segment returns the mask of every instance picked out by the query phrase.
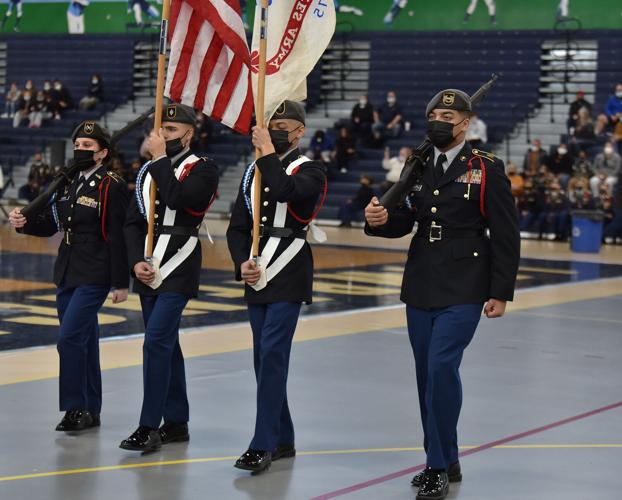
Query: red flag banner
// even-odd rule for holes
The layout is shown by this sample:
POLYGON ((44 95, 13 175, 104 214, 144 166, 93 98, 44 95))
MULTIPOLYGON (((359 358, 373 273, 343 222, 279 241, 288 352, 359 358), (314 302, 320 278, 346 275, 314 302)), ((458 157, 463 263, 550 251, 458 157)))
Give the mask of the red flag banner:
POLYGON ((203 111, 206 115, 241 133, 248 133, 253 109, 253 101, 250 66, 250 56, 238 0, 172 0, 169 32, 170 52, 165 95, 173 100, 203 111))

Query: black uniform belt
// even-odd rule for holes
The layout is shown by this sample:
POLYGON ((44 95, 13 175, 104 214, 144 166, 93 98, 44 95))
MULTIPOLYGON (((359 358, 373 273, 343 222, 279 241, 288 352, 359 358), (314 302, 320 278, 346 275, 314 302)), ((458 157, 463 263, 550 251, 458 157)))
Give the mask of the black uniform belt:
POLYGON ((156 229, 156 234, 159 235, 165 234, 179 236, 191 236, 198 237, 199 231, 198 227, 184 226, 158 226, 156 229))
POLYGON ((103 242, 103 236, 99 233, 75 233, 71 231, 65 231, 64 235, 63 240, 67 245, 74 244, 88 243, 95 242, 103 242))
POLYGON ((432 224, 428 225, 419 226, 415 235, 417 237, 428 238, 430 242, 439 241, 443 239, 460 238, 472 238, 485 237, 486 233, 485 229, 473 229, 461 228, 443 227, 442 225, 432 224))
POLYGON ((265 226, 261 225, 260 228, 260 237, 270 237, 289 238, 293 238, 306 239, 307 235, 307 231, 303 230, 295 230, 291 228, 281 228, 265 226))

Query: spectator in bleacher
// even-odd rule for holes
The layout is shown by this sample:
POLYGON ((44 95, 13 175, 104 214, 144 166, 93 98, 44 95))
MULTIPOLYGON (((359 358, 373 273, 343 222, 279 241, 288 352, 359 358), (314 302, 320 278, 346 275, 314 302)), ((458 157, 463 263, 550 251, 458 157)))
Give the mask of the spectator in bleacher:
POLYGON ((367 143, 371 134, 372 126, 374 122, 374 109, 366 94, 362 94, 359 98, 359 102, 353 107, 351 114, 351 123, 350 125, 352 133, 356 140, 362 141, 363 143, 367 143))
POLYGON ((82 97, 79 103, 79 108, 82 110, 89 110, 94 108, 99 102, 103 101, 103 83, 101 78, 99 74, 92 74, 91 77, 89 87, 86 95, 82 97))
POLYGON ((39 194, 40 190, 40 186, 31 175, 29 175, 27 183, 19 188, 18 193, 18 198, 22 200, 26 200, 29 202, 33 201, 39 194))
POLYGON ((570 205, 572 209, 594 209, 595 205, 594 198, 589 187, 588 181, 584 179, 580 179, 573 185, 573 189, 568 191, 568 197, 570 201, 570 205))
POLYGON ((30 167, 29 175, 39 186, 43 186, 47 185, 50 181, 52 177, 52 171, 49 165, 44 161, 43 156, 41 152, 37 152, 33 157, 33 161, 30 167))
POLYGON ((191 147, 198 152, 207 152, 210 144, 214 141, 214 128, 211 120, 200 111, 197 111, 195 125, 195 133, 193 137, 193 144, 191 147))
POLYGON ((573 159, 569 152, 567 145, 562 142, 557 148, 553 154, 549 157, 546 164, 549 169, 557 178, 564 189, 566 188, 571 175, 572 175, 573 159))
POLYGON ((24 85, 24 89, 22 90, 27 90, 31 92, 33 95, 36 91, 36 88, 34 84, 32 79, 27 79, 24 85))
POLYGON ((622 83, 618 83, 615 87, 615 93, 609 97, 605 107, 604 114, 599 115, 596 127, 596 134, 599 135, 606 131, 606 127, 617 127, 620 123, 620 119, 622 116, 622 83))
POLYGON ((125 170, 123 177, 127 184, 128 189, 132 194, 135 190, 137 176, 139 172, 142 165, 140 159, 135 159, 131 162, 129 170, 125 170))
POLYGON ((360 186, 354 198, 348 199, 341 207, 339 211, 340 227, 351 227, 351 223, 357 216, 362 213, 364 209, 375 195, 372 186, 373 182, 372 178, 364 174, 360 179, 360 186))
POLYGON ((347 173, 350 162, 355 157, 356 153, 355 140, 350 134, 348 128, 344 126, 340 128, 338 137, 335 142, 335 148, 333 154, 337 167, 341 173, 347 173))
POLYGON ((594 175, 590 180, 590 187, 594 196, 598 195, 601 184, 605 184, 608 188, 610 193, 613 193, 614 186, 617 184, 618 176, 621 170, 622 162, 622 158, 615 150, 611 142, 607 142, 604 147, 603 152, 597 155, 594 162, 594 175))
POLYGON ((586 152, 587 151, 580 150, 578 155, 573 165, 573 172, 568 184, 567 190, 573 189, 574 185, 578 179, 582 179, 589 180, 594 174, 592 163, 590 161, 586 152))
POLYGON ((46 79, 43 84, 43 90, 48 96, 52 94, 53 87, 51 81, 46 79))
POLYGON ((9 89, 5 96, 5 110, 1 117, 4 118, 13 118, 15 113, 17 104, 21 95, 21 93, 16 83, 12 82, 9 89))
POLYGON ((487 132, 487 127, 484 121, 479 118, 476 113, 473 113, 470 120, 466 135, 466 141, 470 144, 472 148, 477 148, 481 149, 488 141, 487 132))
POLYGON ((574 154, 578 154, 579 151, 588 149, 596 143, 596 137, 594 129, 594 124, 587 108, 583 107, 578 110, 576 122, 572 128, 572 141, 571 145, 574 154))
POLYGON ((15 128, 19 127, 22 122, 28 118, 30 112, 30 108, 33 100, 31 91, 25 89, 22 94, 17 103, 16 108, 15 114, 13 120, 13 127, 15 128))
POLYGON ((603 235, 605 243, 615 243, 617 238, 622 241, 622 171, 621 171, 618 178, 617 188, 614 192, 612 199, 612 208, 615 216, 610 220, 605 229, 603 235))
POLYGON ((592 104, 585 99, 585 93, 581 90, 576 93, 576 99, 570 105, 569 110, 569 114, 568 118, 567 123, 568 130, 570 135, 573 135, 573 128, 577 127, 577 122, 579 118, 579 112, 582 108, 586 109, 590 116, 592 112, 592 104))
POLYGON ((383 169, 387 170, 385 180, 380 186, 381 193, 384 193, 399 180, 399 179, 407 158, 413 153, 410 147, 401 147, 397 156, 390 157, 390 149, 387 147, 384 152, 384 157, 382 163, 383 169))
POLYGON ((542 147, 540 139, 533 139, 528 151, 525 154, 523 165, 523 172, 525 173, 530 172, 535 173, 540 166, 547 163, 547 155, 546 151, 542 147))
POLYGON ((60 119, 63 112, 73 109, 74 105, 71 95, 69 91, 63 84, 59 79, 55 79, 53 84, 52 97, 55 109, 54 110, 54 119, 60 119))
POLYGON ((548 239, 560 241, 566 241, 568 237, 569 217, 569 211, 570 203, 566 195, 557 181, 553 181, 546 192, 542 211, 539 217, 539 224, 540 238, 545 233, 548 239))
POLYGON ((526 177, 524 184, 524 191, 522 196, 518 199, 519 223, 520 232, 529 232, 533 230, 534 225, 542 211, 544 200, 543 191, 537 188, 532 177, 526 177))
POLYGON ((374 110, 374 123, 372 127, 373 131, 379 134, 383 137, 400 137, 402 130, 402 125, 403 113, 401 108, 397 101, 396 93, 393 91, 388 91, 386 102, 381 105, 377 110, 374 110))
POLYGON ((42 124, 44 119, 49 118, 50 114, 48 110, 48 104, 44 92, 40 90, 37 93, 36 98, 32 100, 29 110, 29 128, 40 128, 42 124))
POLYGON ((306 153, 306 156, 315 161, 321 161, 325 163, 330 163, 331 159, 331 155, 333 148, 333 143, 329 135, 323 130, 317 130, 312 137, 310 141, 309 149, 306 153))
POLYGON ((525 181, 523 177, 518 172, 518 168, 510 161, 507 165, 507 176, 510 181, 511 185, 511 191, 517 203, 524 191, 524 185, 525 181))

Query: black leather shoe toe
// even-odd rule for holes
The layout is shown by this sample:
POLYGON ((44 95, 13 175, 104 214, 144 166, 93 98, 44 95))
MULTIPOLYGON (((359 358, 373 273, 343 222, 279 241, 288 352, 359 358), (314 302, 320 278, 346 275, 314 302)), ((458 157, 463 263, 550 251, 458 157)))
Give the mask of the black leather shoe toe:
POLYGON ((119 446, 122 449, 133 451, 150 452, 160 450, 162 442, 158 431, 141 425, 131 436, 121 442, 119 446))
POLYGON ((449 482, 447 474, 445 471, 437 472, 430 469, 427 469, 417 495, 417 500, 443 500, 447 495, 449 491, 449 482))
MULTIPOLYGON (((449 466, 447 473, 449 482, 451 483, 460 482, 462 481, 461 467, 459 462, 455 462, 449 466)), ((411 482, 412 486, 420 487, 422 483, 426 472, 426 468, 424 470, 416 474, 413 478, 411 482)))
POLYGON ((87 410, 71 410, 66 412, 60 423, 56 426, 55 430, 63 432, 71 432, 84 430, 93 427, 100 426, 100 418, 98 414, 94 416, 87 410))
POLYGON ((268 451, 248 449, 236 462, 233 466, 239 469, 246 470, 256 473, 262 472, 266 470, 271 466, 272 460, 272 454, 268 451))

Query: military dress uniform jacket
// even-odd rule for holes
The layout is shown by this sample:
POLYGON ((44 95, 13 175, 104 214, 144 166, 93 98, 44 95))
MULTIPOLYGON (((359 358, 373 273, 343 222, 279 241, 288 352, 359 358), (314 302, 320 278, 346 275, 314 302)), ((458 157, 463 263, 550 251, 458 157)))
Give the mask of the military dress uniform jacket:
POLYGON ((114 173, 106 171, 106 166, 101 166, 87 180, 76 195, 76 191, 79 180, 79 175, 61 191, 57 192, 55 201, 48 206, 46 210, 27 223, 21 232, 35 236, 48 237, 59 231, 64 231, 54 268, 54 282, 57 287, 74 287, 82 285, 109 285, 113 288, 121 289, 129 287, 129 272, 123 228, 129 197, 126 183, 114 173))
MULTIPOLYGON (((164 264, 183 247, 193 232, 196 237, 205 212, 217 191, 219 176, 218 166, 209 159, 201 158, 196 162, 186 177, 180 182, 175 175, 175 169, 193 153, 187 151, 173 161, 166 156, 148 165, 148 170, 157 186, 154 249, 161 234, 172 234, 160 265, 164 264), (162 223, 167 206, 176 212, 173 228, 163 227, 162 223)), ((162 284, 155 290, 136 279, 133 285, 134 292, 146 295, 156 295, 167 292, 179 293, 191 297, 197 297, 202 263, 201 245, 199 240, 190 255, 164 279, 162 284)), ((125 228, 130 269, 133 276, 133 269, 136 263, 145 261, 145 243, 147 232, 147 220, 139 208, 138 197, 142 196, 143 183, 136 185, 135 195, 130 202, 125 228)))
POLYGON ((418 229, 410 244, 403 280, 401 300, 412 307, 424 309, 440 308, 452 305, 482 303, 491 298, 507 301, 512 300, 519 261, 520 241, 516 209, 503 162, 491 154, 472 149, 467 143, 438 182, 434 182, 432 153, 428 160, 422 176, 417 180, 403 205, 390 214, 387 224, 378 228, 364 227, 368 235, 396 238, 409 234, 417 221, 418 229), (490 238, 485 236, 485 228, 489 228, 490 238), (472 167, 469 175, 469 161, 472 167), (441 228, 431 228, 432 224, 441 228))
MULTIPOLYGON (((262 175, 261 206, 260 221, 267 232, 274 222, 276 202, 289 203, 289 209, 285 221, 285 227, 296 233, 301 231, 307 224, 301 221, 310 218, 316 209, 316 205, 326 186, 326 176, 324 167, 318 162, 311 161, 301 164, 297 172, 292 175, 286 173, 286 168, 302 154, 296 148, 280 161, 276 154, 270 154, 256 161, 262 175)), ((249 286, 245 286, 245 299, 247 303, 262 304, 281 302, 299 302, 312 303, 313 259, 310 244, 306 241, 304 246, 282 270, 261 291, 256 291, 249 286)), ((243 181, 231 215, 230 223, 227 233, 227 240, 230 252, 235 265, 235 280, 242 281, 240 266, 251 257, 253 219, 250 210, 251 181, 245 185, 243 181)), ((292 242, 292 238, 281 238, 272 261, 276 260, 292 242)), ((270 237, 261 236, 259 248, 261 253, 270 237)))

